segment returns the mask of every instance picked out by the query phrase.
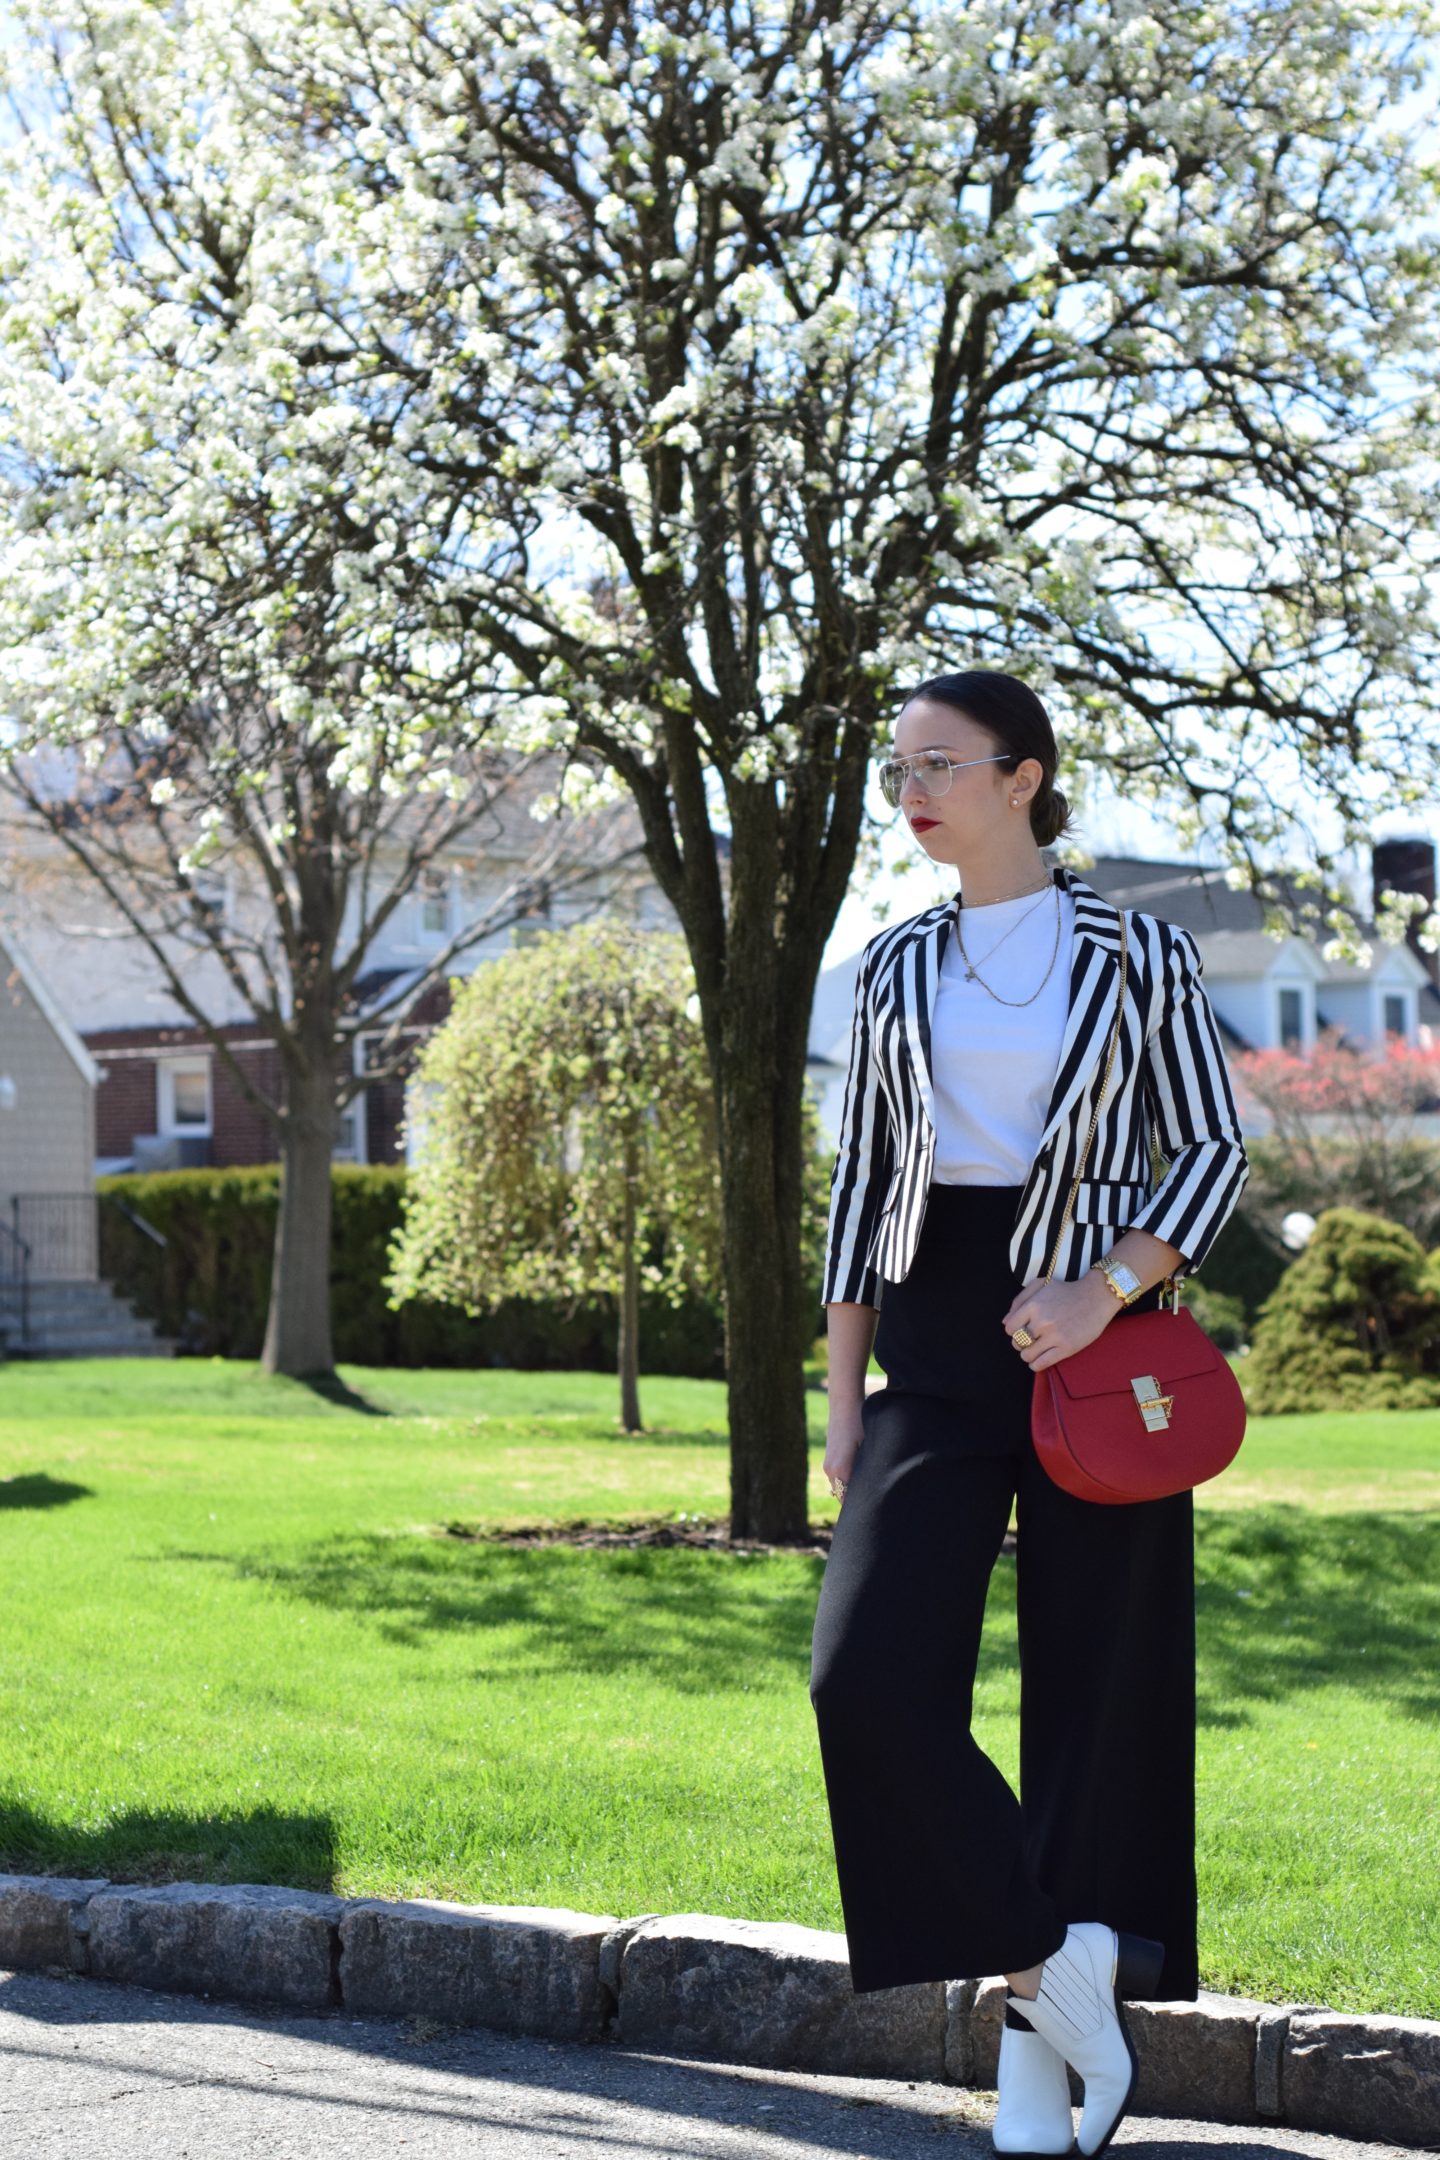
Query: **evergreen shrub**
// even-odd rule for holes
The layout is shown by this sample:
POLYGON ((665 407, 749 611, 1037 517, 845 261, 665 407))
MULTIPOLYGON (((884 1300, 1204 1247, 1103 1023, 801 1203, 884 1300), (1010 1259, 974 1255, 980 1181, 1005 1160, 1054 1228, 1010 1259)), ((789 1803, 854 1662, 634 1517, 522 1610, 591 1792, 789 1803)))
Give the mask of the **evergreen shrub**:
POLYGON ((1426 1408, 1440 1404, 1440 1286, 1435 1263, 1410 1231, 1386 1218, 1349 1207, 1333 1207, 1320 1214, 1312 1237, 1263 1304, 1242 1371, 1248 1407, 1257 1414, 1345 1409, 1426 1408))

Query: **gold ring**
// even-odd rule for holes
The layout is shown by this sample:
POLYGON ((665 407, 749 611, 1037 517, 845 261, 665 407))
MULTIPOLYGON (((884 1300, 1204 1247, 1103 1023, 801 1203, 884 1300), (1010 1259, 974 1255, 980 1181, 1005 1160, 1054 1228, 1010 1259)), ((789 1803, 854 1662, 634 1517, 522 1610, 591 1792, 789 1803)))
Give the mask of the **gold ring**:
POLYGON ((1034 1338, 1023 1325, 1012 1333, 1011 1340, 1013 1345, 1019 1348, 1027 1347, 1033 1344, 1034 1338))

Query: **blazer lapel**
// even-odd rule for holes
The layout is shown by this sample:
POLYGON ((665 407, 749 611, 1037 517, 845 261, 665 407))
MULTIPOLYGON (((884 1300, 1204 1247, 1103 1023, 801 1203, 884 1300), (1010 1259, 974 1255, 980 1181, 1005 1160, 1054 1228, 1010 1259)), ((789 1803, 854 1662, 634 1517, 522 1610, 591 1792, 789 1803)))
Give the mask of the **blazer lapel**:
POLYGON ((1120 934, 1117 910, 1074 873, 1061 866, 1058 878, 1075 898, 1075 917, 1068 1011, 1050 1102, 1036 1151, 1038 1157, 1070 1113, 1107 1046, 1113 1018, 1119 971, 1120 934))
MULTIPOLYGON (((1075 928, 1069 989, 1069 1007, 1050 1101, 1036 1155, 1063 1122, 1108 1042, 1108 1026, 1113 1014, 1119 963, 1119 928, 1116 910, 1071 870, 1056 865, 1055 881, 1075 896, 1075 928)), ((931 1017, 948 936, 960 898, 959 894, 930 921, 922 921, 904 947, 899 968, 906 1042, 922 1105, 933 1131, 935 1120, 931 1042, 931 1017)))
POLYGON ((901 988, 904 1001, 905 1037, 921 1103, 933 1131, 935 1124, 931 1043, 931 1018, 938 987, 940 969, 954 909, 947 906, 933 922, 923 923, 905 947, 900 970, 901 988))

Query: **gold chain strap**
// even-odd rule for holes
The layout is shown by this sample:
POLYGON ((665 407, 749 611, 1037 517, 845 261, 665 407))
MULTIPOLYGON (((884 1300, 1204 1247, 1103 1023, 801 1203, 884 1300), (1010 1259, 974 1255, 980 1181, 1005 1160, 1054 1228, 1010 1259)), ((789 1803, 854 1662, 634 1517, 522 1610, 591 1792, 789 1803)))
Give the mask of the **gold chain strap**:
POLYGON ((1120 930, 1120 975, 1116 1013, 1109 1044, 1103 1081, 1062 1217, 1051 1258, 1043 1279, 1047 1282, 1051 1280, 1065 1232, 1068 1226, 1084 1168, 1094 1137, 1101 1108, 1108 1089, 1121 1028, 1128 966, 1128 948, 1125 915, 1122 908, 1117 910, 1120 930))

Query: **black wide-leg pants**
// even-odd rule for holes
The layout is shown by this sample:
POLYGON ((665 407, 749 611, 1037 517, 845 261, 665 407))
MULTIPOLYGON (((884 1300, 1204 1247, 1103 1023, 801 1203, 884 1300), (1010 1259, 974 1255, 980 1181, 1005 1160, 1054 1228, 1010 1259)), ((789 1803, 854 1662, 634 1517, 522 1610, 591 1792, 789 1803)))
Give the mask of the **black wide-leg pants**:
MULTIPOLYGON (((1096 1919, 1164 1942, 1165 1960, 1155 1999, 1194 1999, 1198 1990, 1194 1854, 1195 1642, 1192 1493, 1121 1505, 1078 1500, 1055 1485, 1037 1461, 1029 1431, 1033 1376, 1000 1324, 1019 1284, 1007 1255, 1021 1187, 935 1185, 907 1280, 884 1285, 874 1350, 888 1384, 865 1399, 862 1442, 840 1510, 815 1616, 810 1676, 854 1992, 934 1979, 986 1977, 1035 1965, 1060 1946, 1070 1921, 1096 1919), (1019 1798, 969 1730, 988 1584, 1014 1505, 1020 1678, 1019 1798)), ((1158 1286, 1136 1304, 1159 1304, 1158 1286)))

